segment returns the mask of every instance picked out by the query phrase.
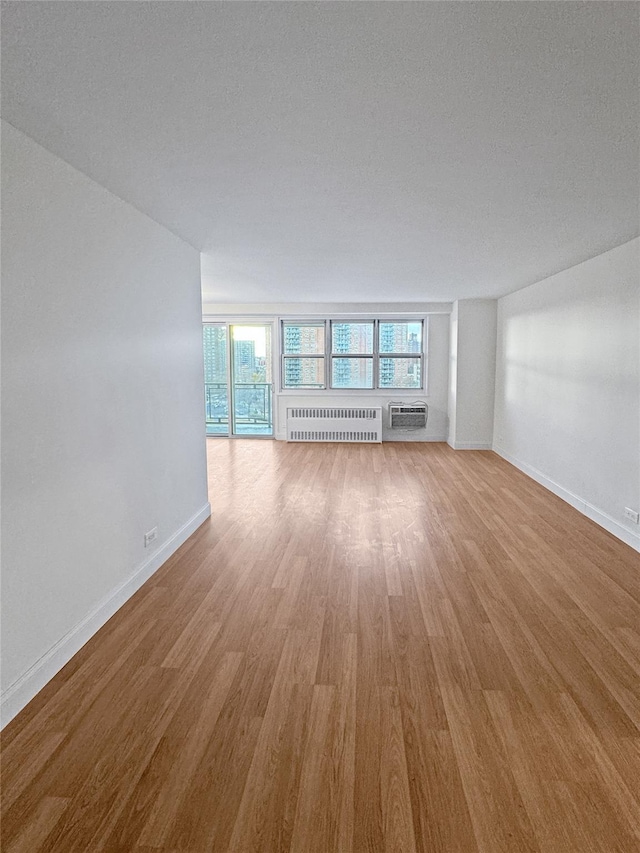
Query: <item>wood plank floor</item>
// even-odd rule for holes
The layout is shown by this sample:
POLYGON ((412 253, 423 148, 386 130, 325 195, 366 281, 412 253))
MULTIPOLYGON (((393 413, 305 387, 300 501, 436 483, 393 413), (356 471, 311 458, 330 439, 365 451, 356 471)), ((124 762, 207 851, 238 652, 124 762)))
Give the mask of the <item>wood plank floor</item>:
POLYGON ((3 737, 3 852, 8 853, 97 853, 101 851, 360 853, 516 853, 520 851, 629 853, 640 850, 640 556, 490 452, 454 452, 444 444, 317 445, 211 440, 208 448, 213 515, 7 728, 3 737))

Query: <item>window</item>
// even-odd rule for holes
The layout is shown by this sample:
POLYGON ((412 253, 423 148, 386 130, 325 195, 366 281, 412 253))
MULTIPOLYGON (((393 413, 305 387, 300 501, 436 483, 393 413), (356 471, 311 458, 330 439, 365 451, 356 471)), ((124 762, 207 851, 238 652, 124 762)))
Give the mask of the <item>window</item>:
POLYGON ((282 387, 286 389, 322 389, 326 387, 325 374, 325 321, 317 321, 313 322, 282 322, 282 344, 283 360, 282 387))
POLYGON ((419 390, 425 386, 424 357, 424 322, 420 320, 332 320, 282 321, 282 389, 316 390, 321 389, 389 390, 396 389, 419 390))
POLYGON ((422 388, 422 322, 379 322, 379 388, 397 388, 418 389, 422 388))
POLYGON ((372 389, 374 385, 374 373, 373 369, 374 355, 374 322, 341 322, 331 321, 331 387, 338 389, 346 388, 359 389, 372 389))

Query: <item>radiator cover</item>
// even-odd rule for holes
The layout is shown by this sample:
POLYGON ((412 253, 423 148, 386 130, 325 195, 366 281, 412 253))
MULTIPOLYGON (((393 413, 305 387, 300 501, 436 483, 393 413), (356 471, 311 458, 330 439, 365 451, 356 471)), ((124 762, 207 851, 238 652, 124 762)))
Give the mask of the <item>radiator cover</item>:
POLYGON ((297 407, 287 408, 287 440, 305 442, 354 442, 377 443, 382 442, 382 409, 378 407, 347 407, 297 407))

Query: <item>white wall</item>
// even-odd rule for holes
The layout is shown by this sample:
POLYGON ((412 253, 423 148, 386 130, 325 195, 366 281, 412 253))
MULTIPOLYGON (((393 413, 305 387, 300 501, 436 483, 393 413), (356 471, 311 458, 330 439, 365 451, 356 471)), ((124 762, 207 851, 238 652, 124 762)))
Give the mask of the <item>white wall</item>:
POLYGON ((2 126, 3 278, 3 368, 2 447, 3 481, 2 694, 4 723, 15 714, 209 513, 205 459, 199 253, 4 122, 2 126), (144 532, 158 526, 158 540, 145 551, 144 532))
POLYGON ((640 238, 499 300, 498 319, 495 424, 495 450, 639 550, 638 526, 624 519, 624 507, 640 510, 640 238))
POLYGON ((359 392, 333 392, 329 390, 304 394, 288 392, 276 394, 276 438, 286 440, 286 411, 287 407, 323 405, 332 406, 342 406, 346 403, 357 406, 381 406, 383 410, 383 440, 394 441, 446 441, 447 431, 448 361, 449 353, 449 318, 447 314, 434 314, 427 317, 427 345, 428 349, 427 370, 427 392, 406 390, 359 392), (415 400, 425 400, 429 406, 427 428, 409 431, 393 430, 388 428, 388 415, 387 406, 390 401, 402 401, 411 402, 415 400))
POLYGON ((493 441, 494 400, 496 344, 497 301, 490 299, 468 299, 455 302, 451 316, 449 398, 449 444, 456 449, 491 449, 493 441))

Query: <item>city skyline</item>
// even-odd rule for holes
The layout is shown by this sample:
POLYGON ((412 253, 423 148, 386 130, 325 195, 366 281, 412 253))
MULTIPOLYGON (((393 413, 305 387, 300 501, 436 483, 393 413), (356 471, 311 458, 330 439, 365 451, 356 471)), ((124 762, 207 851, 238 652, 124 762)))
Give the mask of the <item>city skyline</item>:
POLYGON ((330 353, 325 345, 325 323, 309 321, 305 323, 283 322, 283 388, 288 389, 322 389, 327 387, 325 376, 326 362, 329 358, 330 372, 328 388, 372 390, 376 388, 418 389, 422 387, 421 365, 422 361, 422 323, 418 321, 379 321, 378 326, 378 376, 374 377, 376 324, 372 321, 330 322, 331 344, 330 353))
MULTIPOLYGON (((328 328, 323 320, 297 323, 287 322, 282 323, 282 384, 284 389, 316 390, 347 389, 361 390, 388 389, 420 389, 422 385, 422 322, 380 321, 377 325, 372 321, 331 322, 328 328), (330 329, 330 348, 326 337, 330 329)), ((233 370, 235 384, 271 383, 272 365, 265 327, 235 325, 231 327, 233 339, 233 370)), ((227 382, 227 361, 228 357, 227 326, 220 324, 204 324, 204 341, 205 383, 223 385, 227 382)))

